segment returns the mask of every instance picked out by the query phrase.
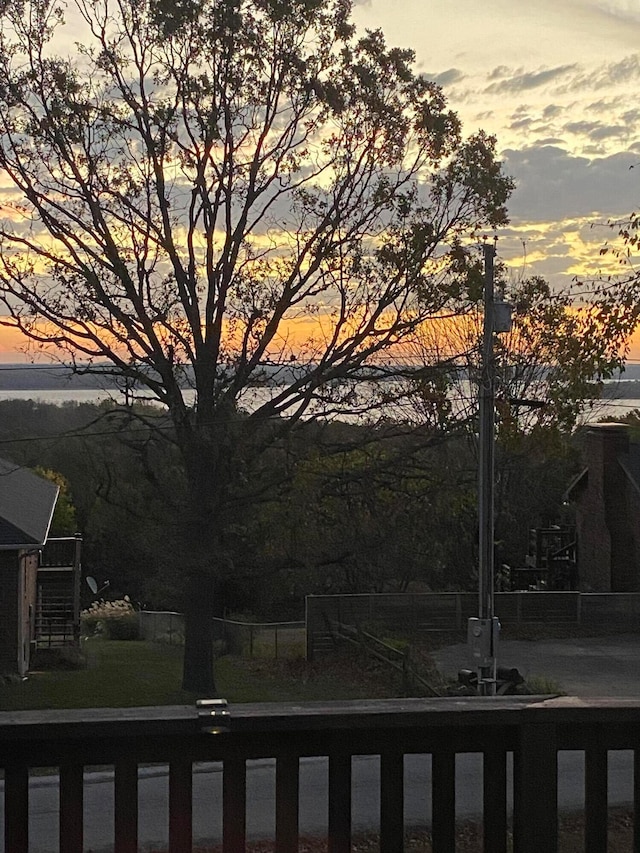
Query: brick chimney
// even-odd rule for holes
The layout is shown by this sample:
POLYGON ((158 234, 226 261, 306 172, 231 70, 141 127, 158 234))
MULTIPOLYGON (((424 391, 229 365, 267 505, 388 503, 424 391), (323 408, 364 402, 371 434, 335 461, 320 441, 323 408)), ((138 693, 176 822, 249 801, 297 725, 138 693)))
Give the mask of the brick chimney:
POLYGON ((588 487, 577 508, 578 557, 581 589, 593 591, 631 591, 636 589, 637 583, 632 528, 629 513, 627 476, 619 461, 620 457, 629 457, 629 431, 626 425, 614 423, 593 424, 588 430, 586 436, 585 459, 588 469, 588 487))

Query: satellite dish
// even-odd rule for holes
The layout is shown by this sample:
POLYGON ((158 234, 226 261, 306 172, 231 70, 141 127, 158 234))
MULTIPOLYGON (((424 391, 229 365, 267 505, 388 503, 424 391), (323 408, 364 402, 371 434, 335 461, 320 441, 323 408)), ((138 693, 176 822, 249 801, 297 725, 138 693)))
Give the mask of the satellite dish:
POLYGON ((98 594, 103 591, 110 586, 110 581, 106 580, 99 588, 97 582, 95 578, 91 576, 87 576, 86 579, 87 584, 94 595, 98 594))

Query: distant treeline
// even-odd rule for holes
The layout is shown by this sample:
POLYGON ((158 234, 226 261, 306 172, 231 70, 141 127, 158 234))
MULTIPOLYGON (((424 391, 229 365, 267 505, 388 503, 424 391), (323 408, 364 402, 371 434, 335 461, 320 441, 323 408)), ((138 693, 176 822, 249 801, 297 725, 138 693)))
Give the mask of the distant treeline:
MULTIPOLYGON (((64 364, 17 363, 0 365, 0 391, 57 390, 136 390, 140 388, 140 383, 121 375, 116 375, 109 364, 96 364, 89 367, 80 365, 74 367, 64 364)), ((300 378, 310 369, 313 365, 292 363, 277 364, 263 363, 253 374, 252 380, 247 384, 255 386, 276 385, 287 385, 300 378)), ((399 367, 395 364, 393 372, 382 365, 378 367, 362 367, 358 375, 362 379, 385 379, 397 374, 399 367)), ((179 368, 182 388, 194 387, 192 367, 184 365, 179 368)), ((407 371, 416 370, 410 366, 406 366, 407 371)))

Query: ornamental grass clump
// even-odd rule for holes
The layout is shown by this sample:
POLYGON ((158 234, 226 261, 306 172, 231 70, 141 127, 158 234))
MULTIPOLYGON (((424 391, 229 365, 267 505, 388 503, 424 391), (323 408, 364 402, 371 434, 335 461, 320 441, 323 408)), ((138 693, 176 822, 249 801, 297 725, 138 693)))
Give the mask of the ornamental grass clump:
POLYGON ((127 595, 122 599, 111 601, 100 600, 92 603, 90 607, 81 613, 81 622, 84 636, 102 636, 114 640, 134 640, 139 639, 139 624, 138 615, 127 595))

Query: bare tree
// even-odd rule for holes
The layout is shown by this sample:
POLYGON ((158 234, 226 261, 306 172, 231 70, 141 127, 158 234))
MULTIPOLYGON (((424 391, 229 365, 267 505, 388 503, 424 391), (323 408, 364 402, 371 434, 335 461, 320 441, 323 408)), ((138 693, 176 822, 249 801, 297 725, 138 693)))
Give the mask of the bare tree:
POLYGON ((413 72, 411 52, 388 48, 378 30, 358 38, 350 21, 350 0, 178 0, 77 0, 4 3, 0 36, 0 166, 3 171, 0 284, 6 323, 23 331, 35 346, 54 350, 84 369, 108 369, 150 392, 166 407, 183 464, 188 496, 183 519, 188 620, 184 688, 206 693, 214 690, 206 632, 212 588, 243 478, 237 462, 239 448, 263 449, 264 423, 274 422, 271 437, 292 426, 319 399, 329 399, 337 382, 362 375, 362 369, 398 345, 407 332, 448 305, 458 310, 465 298, 459 244, 477 229, 505 222, 505 203, 512 186, 494 158, 494 140, 481 132, 465 139, 439 88, 413 72), (236 418, 238 400, 248 387, 271 377, 271 390, 246 418, 236 418), (276 385, 267 364, 280 366, 282 382, 276 385))
MULTIPOLYGON (((504 266, 498 265, 497 300, 510 306, 511 329, 493 336, 497 434, 503 438, 543 430, 558 430, 568 433, 596 406, 603 390, 603 382, 623 370, 630 337, 636 327, 639 315, 637 284, 634 280, 575 282, 563 290, 554 289, 542 278, 534 277, 508 282, 504 266)), ((404 380, 406 411, 411 412, 414 420, 445 428, 476 434, 483 331, 482 272, 478 261, 476 271, 469 265, 469 279, 478 281, 476 290, 479 300, 464 312, 442 319, 439 325, 421 324, 405 342, 405 353, 414 370, 404 380)))

